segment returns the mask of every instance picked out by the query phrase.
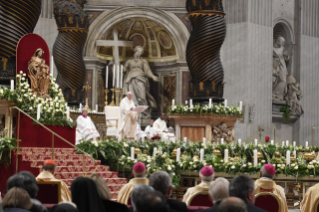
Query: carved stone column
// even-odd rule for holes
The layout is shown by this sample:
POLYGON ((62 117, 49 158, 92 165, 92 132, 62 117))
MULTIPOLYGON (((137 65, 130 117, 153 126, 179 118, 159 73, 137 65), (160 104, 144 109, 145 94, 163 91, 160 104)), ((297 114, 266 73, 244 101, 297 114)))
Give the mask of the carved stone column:
POLYGON ((53 4, 54 10, 54 14, 57 25, 58 26, 59 34, 53 47, 53 52, 54 60, 58 73, 57 82, 63 90, 64 96, 69 103, 77 103, 81 102, 84 103, 83 93, 82 88, 85 83, 85 74, 86 70, 83 58, 83 47, 86 41, 89 24, 89 20, 87 14, 83 9, 85 0, 55 0, 53 4))
POLYGON ((226 35, 226 25, 224 17, 225 14, 223 10, 222 0, 187 0, 186 6, 187 8, 189 18, 192 24, 192 31, 188 42, 186 56, 191 76, 190 87, 190 95, 193 99, 201 98, 216 97, 213 99, 222 99, 223 95, 223 85, 224 73, 220 58, 220 50, 226 35))

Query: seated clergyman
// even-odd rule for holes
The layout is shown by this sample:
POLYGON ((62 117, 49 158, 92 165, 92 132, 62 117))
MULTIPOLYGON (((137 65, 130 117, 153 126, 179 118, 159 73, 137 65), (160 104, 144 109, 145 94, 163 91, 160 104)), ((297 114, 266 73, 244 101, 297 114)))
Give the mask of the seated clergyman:
POLYGON ((188 189, 183 198, 183 202, 185 202, 188 206, 190 203, 190 201, 195 193, 203 191, 207 191, 208 193, 210 183, 214 178, 214 169, 209 166, 204 166, 200 171, 199 176, 201 180, 201 183, 195 187, 189 188, 188 189))
POLYGON ((273 180, 273 179, 275 175, 275 167, 270 164, 266 164, 261 168, 260 172, 259 177, 260 178, 255 181, 255 195, 262 192, 269 192, 275 194, 279 199, 281 203, 281 211, 284 212, 288 212, 288 211, 285 194, 284 190, 281 186, 277 185, 276 184, 273 180))
POLYGON ((160 137, 164 140, 167 140, 169 138, 174 137, 174 135, 173 133, 169 133, 165 119, 165 113, 162 113, 160 117, 154 122, 153 127, 154 132, 155 136, 159 136, 160 137))
POLYGON ((60 181, 61 183, 61 193, 62 201, 72 201, 71 197, 71 193, 66 184, 62 181, 55 178, 54 175, 56 166, 56 162, 50 159, 45 161, 43 167, 42 166, 42 171, 36 178, 39 182, 39 180, 52 181, 60 181))
POLYGON ((154 131, 153 127, 154 121, 152 118, 150 121, 150 125, 149 125, 145 128, 145 132, 148 138, 150 138, 154 137, 154 131))
POLYGON ((315 207, 317 202, 319 198, 319 191, 318 193, 319 187, 319 183, 316 184, 312 186, 313 187, 308 188, 306 194, 305 194, 303 199, 301 203, 300 204, 300 211, 303 212, 309 212, 316 211, 316 209, 315 207))
POLYGON ((130 198, 131 193, 134 187, 139 184, 143 184, 147 185, 149 184, 149 180, 146 177, 147 171, 145 166, 144 163, 140 162, 138 162, 134 164, 132 174, 134 177, 134 178, 130 180, 127 184, 123 186, 118 194, 118 202, 124 204, 128 204, 128 201, 130 198))
POLYGON ((82 111, 82 115, 80 115, 77 119, 77 126, 76 130, 81 134, 82 139, 89 140, 96 138, 98 141, 100 137, 100 135, 98 131, 97 131, 95 126, 91 119, 88 115, 88 109, 84 107, 82 111))

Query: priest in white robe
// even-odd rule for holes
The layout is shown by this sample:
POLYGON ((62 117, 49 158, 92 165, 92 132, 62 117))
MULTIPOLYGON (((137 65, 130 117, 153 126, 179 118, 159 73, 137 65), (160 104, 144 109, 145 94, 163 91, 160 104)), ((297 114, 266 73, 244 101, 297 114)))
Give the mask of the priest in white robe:
MULTIPOLYGON (((80 134, 82 139, 88 140, 95 139, 99 140, 100 139, 100 135, 91 119, 88 115, 88 109, 84 107, 82 111, 82 115, 80 115, 77 119, 77 125, 76 132, 80 134)), ((77 142, 78 144, 78 141, 77 142)))
POLYGON ((154 131, 153 127, 154 121, 152 118, 150 121, 150 125, 149 125, 145 128, 145 132, 148 138, 153 138, 154 136, 154 131))
POLYGON ((155 121, 153 125, 153 129, 155 136, 157 136, 161 137, 162 140, 167 140, 168 138, 172 140, 173 137, 174 139, 174 135, 173 133, 169 133, 165 119, 165 113, 162 113, 160 117, 155 121))
POLYGON ((126 93, 126 97, 121 100, 120 107, 120 119, 119 124, 120 122, 119 129, 119 139, 124 138, 135 138, 137 127, 138 116, 138 112, 134 111, 135 105, 133 101, 132 100, 132 95, 134 95, 130 92, 126 93))

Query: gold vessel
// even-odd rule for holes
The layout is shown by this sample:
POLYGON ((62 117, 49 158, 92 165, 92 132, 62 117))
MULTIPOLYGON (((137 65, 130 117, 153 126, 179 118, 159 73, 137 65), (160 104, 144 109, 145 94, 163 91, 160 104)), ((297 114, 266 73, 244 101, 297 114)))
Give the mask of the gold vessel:
POLYGON ((194 161, 199 161, 200 159, 198 155, 198 153, 194 153, 193 160, 194 161))
POLYGON ((139 147, 136 147, 134 151, 134 153, 136 156, 141 153, 141 151, 139 147))
MULTIPOLYGON (((258 150, 257 153, 258 162, 262 162, 260 161, 264 159, 264 158, 261 152, 258 150)), ((254 156, 252 158, 254 161, 254 156)))
POLYGON ((143 157, 147 157, 147 152, 148 151, 144 150, 142 155, 143 157))
POLYGON ((276 159, 277 164, 278 163, 282 163, 282 162, 280 153, 277 149, 274 154, 276 159))
POLYGON ((188 152, 184 151, 181 157, 181 159, 183 159, 187 157, 187 153, 188 152))
POLYGON ((308 161, 307 162, 311 161, 315 159, 315 154, 312 152, 311 151, 309 148, 308 151, 307 149, 304 155, 304 160, 308 161))
POLYGON ((176 161, 177 151, 177 147, 175 147, 176 148, 172 151, 171 155, 172 157, 173 158, 171 159, 176 161))
POLYGON ((215 154, 216 156, 221 158, 222 156, 222 155, 218 147, 216 146, 212 154, 215 154))
POLYGON ((234 162, 238 162, 240 160, 239 155, 239 153, 235 153, 234 160, 234 162))

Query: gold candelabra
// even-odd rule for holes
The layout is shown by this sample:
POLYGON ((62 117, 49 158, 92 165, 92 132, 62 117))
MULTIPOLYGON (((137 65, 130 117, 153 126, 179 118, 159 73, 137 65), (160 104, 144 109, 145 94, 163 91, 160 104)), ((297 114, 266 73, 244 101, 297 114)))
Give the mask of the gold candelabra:
POLYGON ((116 89, 115 88, 111 88, 112 96, 112 101, 109 106, 116 106, 115 103, 114 98, 115 100, 115 93, 116 89))
MULTIPOLYGON (((108 106, 108 94, 109 90, 107 87, 105 90, 105 106, 108 106)), ((104 111, 102 112, 105 112, 105 108, 104 106, 104 111)))
POLYGON ((109 90, 112 92, 112 101, 109 105, 108 102, 108 97, 109 89, 105 89, 105 97, 106 101, 105 102, 105 106, 119 106, 120 102, 123 92, 123 90, 118 88, 114 88, 114 87, 109 90))

